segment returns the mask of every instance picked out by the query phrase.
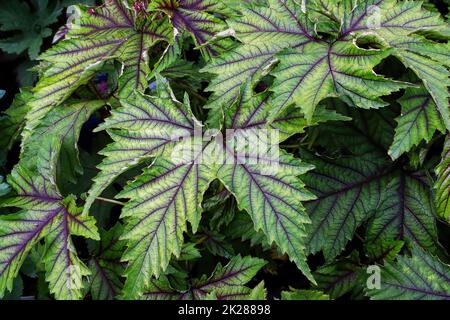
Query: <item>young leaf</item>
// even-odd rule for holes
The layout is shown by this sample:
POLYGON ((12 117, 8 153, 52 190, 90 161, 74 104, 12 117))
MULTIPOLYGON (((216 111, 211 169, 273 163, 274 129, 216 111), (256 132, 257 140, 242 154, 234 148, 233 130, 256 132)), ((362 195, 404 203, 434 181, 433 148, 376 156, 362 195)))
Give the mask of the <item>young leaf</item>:
POLYGON ((313 274, 318 284, 317 288, 329 295, 331 299, 336 299, 346 294, 357 290, 365 285, 364 278, 361 276, 366 273, 359 261, 357 254, 354 252, 349 257, 339 260, 337 260, 330 264, 321 267, 317 270, 313 274))

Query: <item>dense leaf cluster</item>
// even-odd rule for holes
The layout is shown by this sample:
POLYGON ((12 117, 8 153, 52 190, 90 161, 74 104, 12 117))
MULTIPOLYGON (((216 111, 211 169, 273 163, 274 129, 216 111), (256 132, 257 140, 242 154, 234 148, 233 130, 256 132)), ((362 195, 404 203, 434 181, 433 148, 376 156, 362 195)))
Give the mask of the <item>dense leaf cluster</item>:
MULTIPOLYGON (((338 299, 450 299, 450 161, 450 108, 449 103, 450 27, 446 18, 449 9, 441 2, 382 0, 224 0, 104 0, 100 6, 77 5, 65 25, 60 29, 52 47, 38 56, 36 85, 22 88, 0 119, 0 297, 9 298, 32 295, 36 298, 75 299, 338 299), (280 145, 275 171, 271 159, 263 159, 250 147, 232 153, 229 147, 237 136, 259 135, 259 129, 278 130, 276 141, 267 142, 267 149, 280 145), (235 132, 218 143, 214 136, 199 142, 194 136, 199 127, 205 132, 235 132), (368 287, 368 267, 380 267, 379 288, 368 287), (193 157, 176 159, 178 154, 195 144, 193 157), (10 154, 21 149, 17 162, 10 154), (258 162, 243 161, 258 157, 258 162)), ((0 15, 0 30, 22 30, 20 34, 0 42, 0 49, 17 53, 27 50, 34 59, 53 24, 68 0, 53 7, 43 0, 38 7, 40 19, 28 30, 29 5, 8 3, 0 15)))

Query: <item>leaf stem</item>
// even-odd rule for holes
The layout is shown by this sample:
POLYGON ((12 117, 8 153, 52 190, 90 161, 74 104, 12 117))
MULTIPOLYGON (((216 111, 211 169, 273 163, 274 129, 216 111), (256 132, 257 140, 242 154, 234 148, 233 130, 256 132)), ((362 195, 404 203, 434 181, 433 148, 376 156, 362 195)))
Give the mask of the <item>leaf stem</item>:
POLYGON ((123 206, 125 205, 125 203, 118 201, 106 198, 100 197, 96 197, 97 200, 110 203, 123 206))

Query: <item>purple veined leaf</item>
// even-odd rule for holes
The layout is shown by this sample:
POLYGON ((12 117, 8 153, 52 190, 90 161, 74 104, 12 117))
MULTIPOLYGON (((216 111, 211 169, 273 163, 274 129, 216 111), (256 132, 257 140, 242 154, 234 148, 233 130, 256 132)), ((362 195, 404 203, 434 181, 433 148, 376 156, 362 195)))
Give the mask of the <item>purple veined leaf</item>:
POLYGON ((398 158, 404 153, 409 151, 415 146, 419 145, 422 141, 429 142, 433 137, 436 131, 443 133, 445 132, 445 126, 437 108, 432 98, 428 93, 424 87, 418 88, 408 88, 403 96, 398 101, 402 107, 402 111, 400 116, 396 118, 397 124, 394 140, 388 151, 390 156, 394 159, 398 158))
POLYGON ((63 25, 65 26, 60 27, 54 36, 52 42, 52 44, 54 44, 64 39, 69 31, 69 27, 67 25, 63 25))
POLYGON ((171 42, 173 35, 172 27, 167 19, 156 19, 139 28, 131 11, 119 0, 106 0, 103 6, 91 9, 84 7, 78 8, 81 16, 73 21, 65 40, 60 42, 40 57, 41 62, 47 66, 34 90, 34 98, 31 102, 31 111, 27 117, 27 130, 31 131, 52 107, 64 101, 80 86, 88 82, 95 73, 107 60, 116 59, 124 64, 123 74, 119 80, 119 95, 127 97, 135 90, 144 91, 147 86, 147 77, 150 73, 147 55, 147 50, 159 41, 171 42))
POLYGON ((361 265, 357 253, 353 252, 350 256, 326 265, 319 268, 313 273, 315 278, 317 279, 318 284, 317 288, 330 295, 330 298, 336 299, 350 292, 357 292, 362 290, 366 284, 366 276, 365 271, 361 265))
POLYGON ((264 45, 258 46, 249 45, 238 47, 212 60, 213 61, 200 71, 211 73, 216 76, 210 83, 206 90, 214 93, 207 107, 211 109, 210 114, 215 115, 220 112, 219 108, 227 108, 233 104, 239 96, 241 87, 248 82, 255 84, 261 77, 271 66, 274 54, 278 52, 280 48, 275 48, 264 45))
MULTIPOLYGON (((152 97, 137 93, 127 100, 122 100, 122 107, 116 109, 103 125, 99 127, 96 131, 107 129, 114 142, 99 153, 106 157, 98 167, 101 171, 94 179, 94 183, 89 192, 84 209, 86 213, 94 201, 118 176, 141 162, 152 158, 164 153, 169 153, 179 140, 193 136, 195 127, 195 120, 192 113, 187 105, 173 100, 171 91, 162 96, 167 85, 157 84, 159 96, 152 97)), ((163 82, 162 78, 157 77, 159 83, 163 82)))
POLYGON ((447 134, 446 140, 442 154, 442 158, 440 163, 435 170, 438 178, 434 185, 434 189, 436 190, 435 197, 435 201, 437 209, 437 214, 448 222, 450 219, 450 160, 450 138, 447 134))
POLYGON ((278 131, 278 138, 277 142, 281 143, 293 135, 299 133, 303 133, 306 128, 328 121, 347 121, 352 119, 346 116, 341 115, 334 111, 325 109, 325 106, 319 106, 317 111, 310 124, 306 121, 303 113, 297 108, 289 108, 280 114, 271 121, 268 119, 271 114, 273 107, 270 102, 270 93, 266 91, 259 94, 253 94, 251 80, 241 87, 240 94, 236 102, 229 108, 225 112, 225 125, 227 128, 244 130, 260 130, 268 129, 278 131))
POLYGON ((227 108, 235 101, 239 94, 240 89, 246 82, 251 81, 254 85, 263 76, 268 73, 277 61, 274 55, 281 50, 288 47, 300 48, 304 45, 315 41, 313 24, 308 20, 297 3, 291 0, 270 0, 267 7, 260 4, 242 4, 241 16, 228 21, 228 25, 234 32, 236 38, 244 44, 214 59, 202 70, 216 75, 206 90, 214 92, 210 104, 211 112, 215 115, 220 107, 227 108))
POLYGON ((152 9, 164 11, 170 18, 174 28, 180 32, 186 32, 190 34, 194 40, 195 44, 199 46, 204 56, 207 57, 215 56, 227 49, 233 43, 228 39, 220 40, 213 43, 208 43, 216 34, 226 29, 226 24, 214 15, 225 12, 225 7, 216 1, 210 0, 181 0, 177 1, 171 0, 157 0, 150 5, 152 9))
POLYGON ((191 224, 193 231, 197 230, 200 219, 201 205, 203 194, 214 177, 214 172, 206 164, 196 163, 196 159, 216 144, 199 142, 199 148, 194 148, 196 154, 191 157, 177 159, 173 157, 183 156, 183 148, 192 149, 192 142, 197 144, 195 129, 198 124, 190 109, 188 98, 182 103, 175 100, 170 86, 158 77, 158 95, 154 97, 136 94, 132 100, 122 100, 122 107, 117 109, 113 113, 99 129, 107 129, 115 142, 108 146, 103 152, 107 157, 99 167, 103 171, 96 177, 85 206, 85 212, 100 193, 121 173, 144 159, 156 158, 135 181, 130 183, 117 197, 131 199, 123 208, 121 217, 125 220, 125 228, 121 238, 127 242, 127 249, 122 259, 129 263, 125 273, 127 280, 124 286, 124 298, 135 298, 142 292, 144 284, 149 281, 153 275, 160 275, 167 267, 172 255, 180 256, 183 240, 183 234, 187 229, 187 221, 191 224))
POLYGON ((124 298, 137 298, 142 291, 144 284, 149 281, 153 275, 159 276, 167 267, 172 254, 176 257, 180 255, 183 239, 183 232, 187 231, 187 221, 191 224, 193 230, 196 231, 201 217, 201 204, 203 195, 213 178, 212 173, 205 165, 191 163, 183 164, 174 164, 169 161, 158 159, 121 193, 117 197, 131 199, 123 209, 121 217, 125 219, 126 225, 122 239, 127 241, 127 250, 122 259, 129 262, 125 275, 127 279, 124 289, 124 298))
POLYGON ((392 139, 393 128, 391 111, 387 109, 373 113, 358 110, 348 114, 343 108, 337 108, 341 113, 352 116, 354 121, 333 126, 324 126, 320 135, 323 137, 316 142, 326 148, 332 145, 344 149, 344 155, 336 154, 332 156, 303 153, 304 160, 314 165, 316 169, 303 178, 308 188, 319 198, 306 204, 312 223, 309 233, 308 244, 309 252, 314 253, 322 250, 327 261, 334 259, 354 236, 355 230, 365 222, 368 224, 367 239, 375 245, 381 245, 386 241, 400 240, 405 241, 407 247, 421 246, 436 253, 440 248, 437 242, 436 225, 432 213, 429 190, 417 176, 401 169, 397 169, 386 153, 392 139))
POLYGON ((374 38, 384 46, 393 49, 392 53, 407 67, 411 69, 421 80, 436 104, 438 110, 444 121, 446 128, 450 129, 450 114, 448 107, 449 94, 447 89, 450 84, 448 67, 449 55, 449 43, 438 43, 417 35, 418 31, 425 32, 434 32, 445 36, 448 32, 449 28, 448 24, 441 18, 439 14, 422 8, 422 3, 416 1, 400 2, 392 0, 371 0, 354 2, 351 13, 344 16, 340 39, 365 38, 370 37, 374 38))
POLYGON ((89 242, 89 247, 92 257, 89 262, 89 269, 91 270, 90 283, 90 290, 93 300, 112 300, 116 298, 120 295, 123 285, 121 277, 125 268, 124 263, 120 261, 121 257, 123 254, 125 246, 125 242, 120 240, 120 237, 123 231, 123 226, 119 223, 108 231, 100 231, 100 242, 89 242))
POLYGON ((421 248, 433 254, 438 254, 441 249, 438 240, 438 236, 436 222, 433 213, 433 205, 431 195, 429 190, 430 186, 426 184, 422 181, 421 177, 416 174, 409 174, 405 172, 395 172, 386 178, 382 186, 380 205, 369 222, 366 237, 367 241, 373 244, 381 245, 383 241, 396 240, 403 240, 408 248, 421 248))
POLYGON ((394 124, 385 120, 391 114, 389 110, 374 112, 347 107, 340 103, 331 105, 340 113, 354 119, 350 122, 332 123, 319 127, 318 139, 316 143, 327 150, 334 146, 336 151, 343 150, 343 155, 339 154, 330 155, 313 153, 305 150, 301 155, 303 160, 314 165, 315 169, 307 174, 302 178, 305 182, 308 189, 315 194, 318 198, 305 204, 312 222, 308 227, 308 252, 313 253, 322 251, 328 262, 337 256, 345 247, 348 241, 353 238, 355 230, 377 209, 380 203, 382 180, 392 173, 391 163, 387 154, 387 148, 391 142, 393 129, 394 124))
POLYGON ((442 262, 436 257, 425 252, 419 248, 413 248, 411 251, 411 257, 405 256, 399 256, 396 262, 387 262, 384 267, 381 267, 380 281, 381 288, 366 289, 365 292, 371 299, 378 300, 450 300, 450 278, 449 265, 442 262))
MULTIPOLYGON (((0 216, 0 236, 2 240, 0 254, 0 295, 4 294, 5 290, 11 290, 12 283, 25 259, 33 246, 45 238, 45 244, 42 259, 44 263, 46 279, 49 283, 51 293, 58 299, 79 299, 83 297, 83 279, 91 273, 78 257, 70 236, 74 235, 99 240, 94 220, 90 217, 82 214, 81 209, 76 207, 74 197, 62 198, 52 178, 54 173, 54 168, 42 168, 40 173, 32 172, 19 164, 13 171, 8 181, 18 195, 11 199, 4 205, 21 208, 20 212, 0 216)), ((58 148, 55 142, 51 149, 47 149, 41 152, 49 156, 42 158, 51 166, 54 150, 58 148)))
POLYGON ((246 44, 251 44, 255 45, 264 44, 271 46, 299 48, 306 44, 316 41, 315 36, 314 25, 307 17, 298 3, 292 0, 268 0, 267 6, 256 3, 254 4, 243 5, 241 10, 242 16, 232 20, 228 24, 235 31, 237 39, 246 44))
MULTIPOLYGON (((45 148, 45 142, 49 143, 52 142, 45 137, 51 137, 60 143, 59 155, 55 158, 55 162, 60 159, 60 175, 58 178, 64 181, 68 181, 75 182, 77 174, 83 174, 83 169, 79 160, 79 154, 77 145, 82 126, 87 122, 94 112, 106 104, 101 100, 83 101, 69 101, 61 106, 61 108, 56 108, 52 110, 43 118, 38 126, 33 131, 25 143, 22 144, 22 163, 27 162, 27 167, 34 172, 40 164, 34 157, 41 149, 45 148)), ((56 162, 52 165, 57 166, 56 162)))
MULTIPOLYGON (((304 184, 298 177, 310 171, 313 167, 300 161, 284 151, 272 152, 278 149, 279 137, 271 138, 271 136, 264 138, 258 130, 258 125, 252 126, 253 121, 257 122, 263 119, 271 105, 266 105, 264 95, 256 96, 254 100, 248 99, 249 93, 244 90, 243 95, 243 101, 238 101, 230 110, 226 118, 226 128, 231 128, 235 130, 232 136, 227 135, 225 151, 226 162, 219 167, 217 177, 236 198, 239 208, 248 212, 252 219, 256 230, 261 231, 266 235, 269 244, 276 243, 282 253, 287 253, 289 257, 310 280, 314 282, 306 261, 305 249, 306 226, 310 221, 301 202, 310 200, 315 197, 304 188, 304 184), (235 150, 229 145, 233 139, 239 139, 240 135, 253 137, 254 143, 263 144, 267 154, 258 154, 259 147, 246 145, 242 151, 239 147, 235 150), (258 161, 246 161, 240 154, 244 154, 246 159, 253 159, 258 161)), ((269 130, 269 134, 277 131, 269 130)))
POLYGON ((342 251, 349 240, 353 237, 356 230, 371 214, 379 205, 380 197, 381 179, 388 174, 386 167, 389 163, 379 158, 374 153, 370 153, 365 156, 354 157, 350 156, 333 159, 316 156, 304 151, 302 159, 314 165, 315 169, 304 177, 307 188, 315 194, 318 198, 305 204, 312 222, 308 227, 308 252, 315 253, 322 250, 327 261, 331 261, 342 251))
POLYGON ((23 88, 20 93, 16 95, 10 107, 6 110, 4 115, 0 116, 0 150, 3 150, 0 153, 0 165, 6 160, 7 151, 9 151, 13 145, 18 139, 25 125, 25 117, 29 109, 28 101, 30 100, 32 95, 29 88, 23 88))
POLYGON ((252 290, 244 286, 246 285, 266 263, 264 260, 259 259, 248 256, 245 257, 237 256, 230 260, 228 264, 224 266, 218 264, 210 277, 203 276, 202 278, 193 280, 190 288, 185 292, 180 292, 172 289, 167 278, 163 277, 158 280, 153 279, 147 287, 143 295, 143 299, 150 300, 203 300, 208 298, 208 295, 213 293, 215 297, 221 300, 248 299, 252 290))

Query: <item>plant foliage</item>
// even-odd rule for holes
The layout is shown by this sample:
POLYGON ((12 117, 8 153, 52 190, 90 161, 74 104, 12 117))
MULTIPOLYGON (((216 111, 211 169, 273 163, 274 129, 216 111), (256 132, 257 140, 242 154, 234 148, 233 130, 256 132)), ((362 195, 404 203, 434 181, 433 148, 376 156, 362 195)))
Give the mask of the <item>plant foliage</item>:
POLYGON ((50 48, 39 54, 44 39, 57 31, 52 29, 63 8, 77 1, 38 2, 33 26, 25 23, 34 11, 24 2, 4 2, 0 17, 1 31, 17 31, 11 38, 0 40, 0 50, 19 54, 25 50, 40 62, 34 69, 40 77, 32 87, 22 87, 0 119, 0 298, 21 297, 24 285, 36 288, 35 298, 76 299, 216 300, 239 299, 327 300, 348 297, 356 299, 450 299, 450 228, 450 123, 449 88, 450 28, 445 16, 449 9, 441 3, 391 0, 259 0, 238 2, 230 0, 104 0, 96 5, 76 4, 66 24, 59 29, 50 48), (381 268, 379 289, 367 287, 368 267, 381 268), (240 140, 249 139, 253 143, 241 145, 240 140))

